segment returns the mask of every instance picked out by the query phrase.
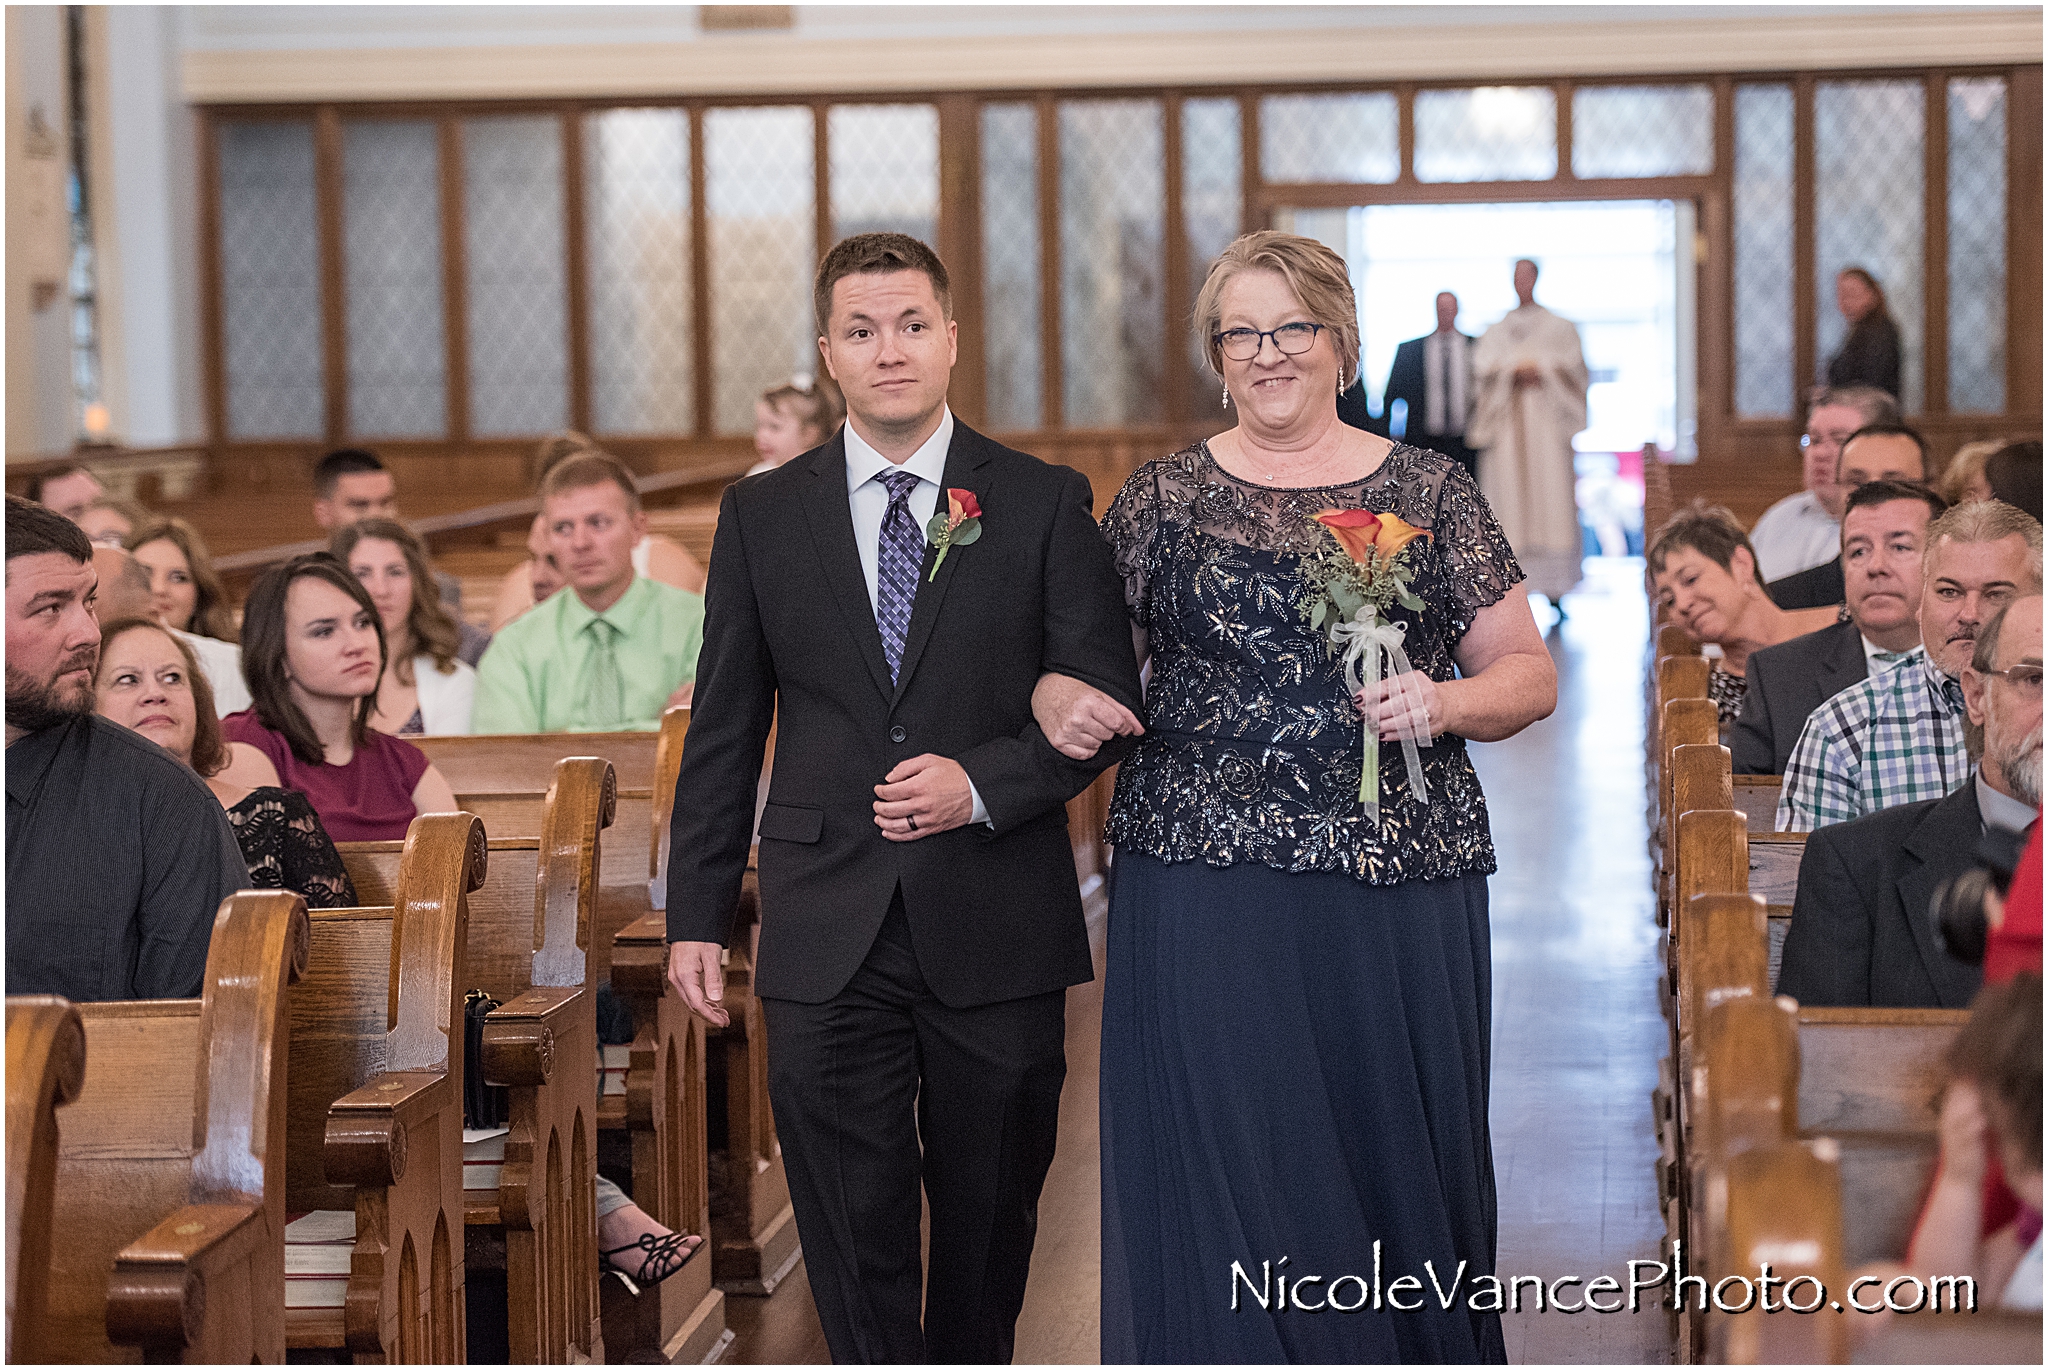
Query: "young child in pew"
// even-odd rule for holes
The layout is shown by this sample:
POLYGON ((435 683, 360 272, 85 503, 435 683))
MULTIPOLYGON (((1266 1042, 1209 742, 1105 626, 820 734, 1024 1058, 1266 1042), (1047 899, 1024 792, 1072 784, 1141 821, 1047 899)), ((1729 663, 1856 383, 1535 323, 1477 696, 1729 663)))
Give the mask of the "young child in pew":
POLYGON ((1918 1276, 1964 1274, 1977 1278, 1981 1304, 2019 1310, 2040 1310, 2043 1300, 2042 1231, 2042 981, 2037 974, 2024 973, 1980 991, 1968 1023, 1952 1044, 1946 1059, 1950 1075, 1941 1103, 1940 1156, 1935 1180, 1908 1253, 1907 1269, 1918 1276), (2018 1216, 1990 1231, 1984 1216, 1987 1169, 1994 1156, 2019 1203, 2018 1216))

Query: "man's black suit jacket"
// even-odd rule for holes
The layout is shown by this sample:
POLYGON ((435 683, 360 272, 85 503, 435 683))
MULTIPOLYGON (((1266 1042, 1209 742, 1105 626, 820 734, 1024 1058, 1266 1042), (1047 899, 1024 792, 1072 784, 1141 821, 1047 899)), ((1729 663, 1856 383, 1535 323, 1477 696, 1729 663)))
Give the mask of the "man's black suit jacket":
POLYGON ((1841 562, 1839 557, 1818 566, 1806 569, 1768 583, 1765 593, 1780 608, 1788 611, 1842 604, 1846 601, 1844 573, 1841 562))
POLYGON ((1088 682, 1141 714, 1140 686, 1121 580, 1092 515, 1091 487, 1079 473, 1000 446, 956 421, 942 484, 973 491, 982 509, 980 539, 950 551, 932 579, 933 550, 927 547, 896 686, 892 687, 852 528, 843 433, 789 464, 729 486, 722 501, 708 577, 704 637, 673 815, 667 910, 670 940, 727 942, 754 828, 754 795, 771 720, 778 736, 770 789, 760 821, 759 872, 763 916, 754 990, 763 996, 819 1004, 839 993, 866 956, 899 886, 924 979, 941 1002, 960 1008, 1047 992, 1093 978, 1063 805, 1127 750, 1118 739, 1085 764, 1058 754, 1033 722, 1031 694, 1042 673, 1057 672, 1088 682), (874 788, 897 763, 928 752, 957 760, 977 788, 991 820, 901 844, 883 839, 873 819, 874 788))
POLYGON ((1928 913, 1935 889, 1973 865, 1983 828, 1974 779, 1946 798, 1901 805, 1811 833, 1800 867, 1793 915, 1784 946, 1777 991, 1812 1006, 1928 1008, 1967 1008, 1979 987, 1981 970, 1953 959, 1936 945, 1928 913))
MULTIPOLYGON (((1427 421, 1427 405, 1426 344, 1430 335, 1403 342, 1398 346, 1386 386, 1383 413, 1390 417, 1395 400, 1405 401, 1407 426, 1404 440, 1415 445, 1428 446, 1427 421)), ((1459 332, 1468 369, 1473 338, 1459 332)), ((1462 436, 1463 425, 1459 424, 1453 436, 1462 436)), ((1468 402, 1472 395, 1469 382, 1467 388, 1468 402)))
POLYGON ((1747 685, 1742 709, 1729 740, 1735 774, 1782 775, 1798 737, 1808 717, 1830 697, 1867 677, 1868 665, 1858 627, 1845 621, 1753 653, 1746 664, 1747 685))

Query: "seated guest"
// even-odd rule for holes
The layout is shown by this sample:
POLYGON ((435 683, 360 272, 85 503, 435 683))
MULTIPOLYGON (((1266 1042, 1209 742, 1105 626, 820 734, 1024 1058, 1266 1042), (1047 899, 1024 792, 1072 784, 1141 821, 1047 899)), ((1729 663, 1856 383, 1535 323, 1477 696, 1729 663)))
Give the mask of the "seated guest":
POLYGON ((372 518, 336 530, 329 545, 333 555, 347 565, 369 593, 384 626, 388 663, 379 687, 372 725, 381 731, 399 735, 469 733, 476 672, 458 655, 463 632, 478 632, 468 624, 461 624, 429 589, 433 582, 425 549, 414 534, 393 520, 372 518))
MULTIPOLYGON (((492 614, 493 633, 552 595, 565 581, 558 566, 546 564, 550 540, 543 514, 537 513, 527 539, 530 557, 505 575, 492 614)), ((631 550, 635 573, 698 595, 703 593, 706 571, 687 550, 666 535, 643 533, 631 550)), ((537 489, 555 467, 572 456, 602 452, 588 436, 572 431, 544 439, 535 456, 537 489)))
POLYGON ((261 577, 252 589, 244 612, 244 665, 254 706, 222 720, 226 737, 253 746, 269 760, 283 786, 304 793, 335 841, 402 840, 415 815, 457 809, 451 786, 416 746, 369 726, 387 659, 381 620, 367 592, 343 564, 325 552, 297 557, 261 577))
POLYGON ((262 754, 245 744, 224 741, 208 685, 189 647, 146 618, 131 618, 104 623, 96 685, 96 712, 151 740, 197 773, 228 815, 254 887, 298 891, 312 907, 352 907, 357 895, 339 854, 303 794, 279 787, 276 771, 262 754))
MULTIPOLYGON (((374 453, 357 447, 328 452, 315 467, 313 515, 320 528, 330 531, 365 518, 398 520, 396 480, 374 453)), ((439 596, 454 610, 460 610, 460 581, 450 574, 436 573, 439 596)), ((463 659, 474 665, 475 657, 463 655, 463 659)))
POLYGON ((41 506, 11 495, 6 499, 6 993, 61 995, 81 1002, 195 996, 200 992, 213 922, 222 898, 248 884, 247 871, 222 808, 194 773, 136 734, 93 713, 93 679, 101 633, 91 611, 95 585, 90 544, 76 525, 41 506))
POLYGON ((130 617, 155 619, 155 604, 150 573, 129 553, 119 548, 96 545, 91 559, 98 579, 97 596, 93 606, 95 617, 103 624, 130 617))
POLYGON ((1748 688, 1729 743, 1736 774, 1781 774, 1808 716, 1832 695, 1897 663, 1920 642, 1918 620, 1922 557, 1928 524, 1945 506, 1923 486, 1875 480, 1850 493, 1842 526, 1848 619, 1751 655, 1748 666, 1748 688))
POLYGON ((543 482, 542 499, 552 552, 568 577, 566 589, 499 631, 480 665, 473 728, 478 734, 657 729, 664 708, 688 701, 702 638, 703 598, 636 573, 631 554, 647 523, 631 473, 614 458, 600 453, 582 453, 557 465, 543 482))
POLYGON ((106 493, 100 481, 84 465, 70 465, 55 471, 32 478, 27 487, 27 497, 76 523, 91 504, 106 493))
POLYGON ((1787 763, 1775 825, 1781 831, 1808 831, 1902 804, 1941 798, 1963 785, 1971 772, 1964 739, 1964 696, 1960 682, 1982 624, 2013 598, 2040 592, 2042 581, 2042 530, 2039 520, 1995 500, 1951 508, 1928 526, 1918 621, 1923 643, 1893 668, 1836 694, 1810 716, 1787 763))
POLYGON ((2009 602, 1984 625, 1964 674, 1969 724, 1967 751, 1977 762, 1973 783, 1964 783, 1947 797, 1901 804, 1861 818, 1817 829, 1807 841, 1777 989, 1808 1006, 1965 1008, 1980 984, 1981 972, 1936 947, 1928 914, 1937 888, 1976 864, 1979 839, 1986 824, 2020 832, 2039 818, 2042 748, 2042 602, 2037 592, 2009 602))
POLYGON ((1937 486, 1938 493, 1951 505, 1994 497, 1983 471, 1988 458, 2008 444, 1996 439, 1967 443, 1959 447, 1944 470, 1937 486))
POLYGON ((772 470, 826 441, 844 419, 843 408, 830 384, 803 375, 766 392, 756 404, 755 448, 759 459, 745 474, 753 475, 772 470))
MULTIPOLYGON (((1869 425, 1851 436, 1842 449, 1837 488, 1845 493, 1873 480, 1891 480, 1907 483, 1924 483, 1927 466, 1926 442, 1917 432, 1899 423, 1869 425)), ((1839 557, 1767 584, 1771 598, 1783 608, 1796 609, 1842 604, 1845 596, 1843 569, 1839 557)))
POLYGON ((134 531, 151 521, 151 515, 136 502, 116 495, 102 495, 91 502, 76 521, 95 545, 122 548, 134 531))
POLYGON ((1646 555, 1659 603, 1695 640, 1720 647, 1721 656, 1710 672, 1709 694, 1716 704, 1724 734, 1734 721, 1747 687, 1746 666, 1751 653, 1813 631, 1834 616, 1829 610, 1789 613, 1771 602, 1755 569, 1755 555, 1739 523, 1727 509, 1697 501, 1673 515, 1653 536, 1646 555))
POLYGON ((1993 497, 2023 510, 2037 518, 2041 517, 2043 492, 2042 481, 2043 447, 2040 441, 2027 441, 2007 445, 1987 459, 1984 472, 1986 483, 1993 497))
POLYGON ((1750 531, 1751 541, 1757 552, 1759 572, 1767 583, 1832 560, 1839 554, 1839 523, 1847 493, 1837 483, 1841 445, 1855 431, 1873 423, 1898 423, 1900 415, 1892 396, 1867 385, 1819 389, 1813 394, 1804 435, 1800 440, 1804 489, 1773 504, 1750 531))
POLYGON ((1987 1303, 2008 1310, 2038 1312, 2042 1306, 2042 983, 2038 974, 2028 972, 2002 985, 1987 985, 1971 1006, 1971 1018, 1946 1053, 1949 1080, 1941 1102, 1940 1155, 1935 1178, 1908 1252, 1907 1269, 1925 1276, 1966 1275, 1975 1279, 1987 1303), (2018 1202, 2016 1215, 1995 1226, 1986 1222, 1985 1181, 2000 1171, 2018 1202))
POLYGON ((249 696, 243 681, 238 634, 223 585, 213 567, 208 550, 197 530, 180 518, 162 518, 133 531, 126 545, 139 563, 150 573, 154 600, 153 616, 193 649, 202 671, 206 674, 220 709, 229 713, 248 707, 249 696))

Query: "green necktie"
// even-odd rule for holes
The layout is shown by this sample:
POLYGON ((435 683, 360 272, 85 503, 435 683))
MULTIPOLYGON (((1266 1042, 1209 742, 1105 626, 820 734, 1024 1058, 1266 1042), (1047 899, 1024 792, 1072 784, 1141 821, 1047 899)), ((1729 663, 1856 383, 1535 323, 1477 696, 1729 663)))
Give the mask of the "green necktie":
POLYGON ((615 644, 619 629, 601 617, 593 619, 586 629, 595 638, 586 673, 583 719, 586 725, 598 730, 616 729, 624 720, 624 685, 617 658, 615 644))

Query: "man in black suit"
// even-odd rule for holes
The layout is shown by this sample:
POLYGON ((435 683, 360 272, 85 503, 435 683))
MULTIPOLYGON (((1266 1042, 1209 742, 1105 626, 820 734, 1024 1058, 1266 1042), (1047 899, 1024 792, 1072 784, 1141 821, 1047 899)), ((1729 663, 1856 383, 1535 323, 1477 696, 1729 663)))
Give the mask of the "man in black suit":
POLYGON ((1967 1008, 1981 981, 1979 969, 1956 960, 1936 945, 1929 910, 1934 894, 1946 881, 1971 868, 1986 824, 2019 831, 2039 819, 2041 788, 2042 598, 2037 593, 2014 600, 1982 628, 1962 680, 1969 720, 1966 739, 1978 765, 1972 779, 1946 798, 1897 806, 1812 832, 1804 854, 1777 990, 1813 1006, 1967 1008))
POLYGON ((956 349, 946 269, 926 245, 899 234, 863 234, 839 243, 820 266, 815 297, 824 363, 847 397, 849 423, 824 446, 725 491, 711 563, 692 724, 681 763, 668 880, 670 978, 695 1013, 723 1025, 720 949, 729 936, 753 828, 756 781, 771 721, 779 739, 758 842, 762 921, 754 988, 766 1007, 770 1092, 814 1299, 836 1362, 1009 1361, 1027 1277, 1040 1190, 1054 1151, 1064 1057, 1065 988, 1093 978, 1064 805, 1125 750, 1109 744, 1084 763, 1054 749, 1073 725, 1104 741, 1139 731, 1140 687, 1122 591, 1083 476, 1000 446, 956 421, 944 400, 956 349), (1034 689, 1064 699, 1053 740, 1033 720, 1034 689), (929 1287, 920 1253, 920 1180, 930 1208, 929 1287))
POLYGON ((1440 452, 1459 462, 1476 481, 1476 453, 1465 444, 1464 435, 1472 404, 1470 350, 1475 340, 1454 327, 1459 305, 1455 295, 1444 291, 1435 298, 1438 326, 1434 333, 1403 342, 1398 347, 1385 390, 1383 416, 1377 423, 1365 418, 1363 382, 1359 381, 1339 401, 1340 417, 1355 426, 1440 452))
POLYGON ((1842 525, 1842 552, 1848 620, 1751 654, 1746 671, 1748 682, 1741 712, 1729 740, 1735 773, 1781 775, 1808 716, 1830 697, 1896 662, 1920 642, 1918 610, 1927 526, 1946 506, 1924 486, 1880 479, 1857 487, 1849 497, 1842 525))
MULTIPOLYGON (((1844 440, 1838 464, 1837 486, 1849 491, 1877 479, 1913 484, 1925 484, 1928 454, 1925 439, 1916 431, 1901 423, 1887 421, 1868 424, 1844 440)), ((1844 604, 1845 581, 1842 563, 1838 558, 1767 583, 1766 593, 1781 609, 1794 610, 1844 604)))

